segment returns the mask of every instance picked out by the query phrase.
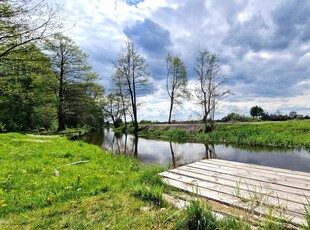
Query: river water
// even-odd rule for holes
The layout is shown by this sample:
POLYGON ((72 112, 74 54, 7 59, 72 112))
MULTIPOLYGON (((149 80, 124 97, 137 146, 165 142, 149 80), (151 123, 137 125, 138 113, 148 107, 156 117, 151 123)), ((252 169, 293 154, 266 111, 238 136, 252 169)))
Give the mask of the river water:
POLYGON ((249 163, 259 165, 269 166, 294 170, 310 172, 310 153, 306 150, 302 150, 271 148, 256 148, 244 146, 217 144, 193 143, 181 143, 158 140, 152 140, 141 137, 137 139, 132 135, 125 134, 117 135, 110 129, 103 129, 102 132, 96 132, 87 134, 84 138, 86 142, 98 145, 102 148, 110 151, 116 154, 126 154, 139 159, 144 165, 157 164, 162 167, 172 167, 172 168, 197 161, 204 159, 214 158, 238 162, 249 163))

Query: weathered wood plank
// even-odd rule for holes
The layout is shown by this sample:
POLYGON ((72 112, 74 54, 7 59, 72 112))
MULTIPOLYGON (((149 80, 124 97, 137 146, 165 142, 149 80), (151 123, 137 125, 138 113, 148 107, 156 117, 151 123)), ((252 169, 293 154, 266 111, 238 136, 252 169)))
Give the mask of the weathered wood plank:
POLYGON ((206 169, 203 167, 195 167, 192 165, 185 165, 187 166, 182 166, 182 169, 206 176, 210 176, 216 179, 223 178, 221 179, 231 180, 235 181, 236 176, 237 177, 239 182, 240 181, 245 181, 249 184, 255 186, 259 186, 272 189, 274 191, 283 191, 286 193, 294 194, 299 196, 306 197, 310 197, 310 191, 298 188, 290 187, 289 188, 285 185, 272 183, 270 180, 263 180, 259 178, 258 179, 249 177, 250 176, 245 176, 240 174, 236 175, 236 173, 227 173, 227 171, 226 170, 223 174, 223 170, 217 170, 211 169, 210 171, 206 169))
POLYGON ((175 169, 168 171, 175 173, 179 175, 188 176, 193 177, 191 178, 196 178, 213 183, 224 184, 233 188, 236 190, 239 185, 240 190, 241 189, 259 193, 264 195, 291 201, 302 204, 308 204, 308 199, 303 194, 297 192, 300 190, 294 189, 297 191, 287 191, 287 187, 283 186, 274 185, 270 183, 262 183, 255 180, 245 179, 241 179, 233 176, 220 174, 221 173, 215 173, 211 172, 210 174, 206 174, 206 171, 201 170, 185 166, 184 167, 175 169))
POLYGON ((204 160, 199 161, 202 162, 209 162, 221 164, 227 164, 236 166, 241 167, 250 167, 253 169, 257 169, 267 171, 273 171, 285 173, 289 173, 293 175, 298 177, 299 176, 303 178, 308 178, 308 180, 310 180, 308 172, 304 172, 300 171, 286 169, 278 168, 267 166, 257 165, 248 163, 244 163, 232 161, 217 159, 206 159, 204 160))
POLYGON ((252 172, 256 172, 259 173, 263 171, 265 175, 270 175, 274 176, 276 175, 280 177, 284 177, 286 180, 291 181, 301 181, 308 184, 310 188, 310 180, 309 173, 302 172, 284 169, 279 168, 275 168, 264 166, 258 166, 251 164, 235 162, 223 160, 213 159, 209 159, 211 160, 203 160, 198 163, 204 163, 208 164, 210 163, 213 165, 217 165, 225 167, 232 167, 236 169, 242 169, 244 170, 251 169, 252 172))
POLYGON ((269 211, 271 206, 273 211, 281 211, 278 215, 286 218, 296 225, 306 225, 305 216, 305 205, 309 205, 310 197, 310 173, 300 172, 263 166, 227 161, 215 159, 209 159, 179 167, 160 174, 166 183, 183 190, 197 194, 208 199, 239 208, 255 214, 259 216, 264 215, 269 211))
MULTIPOLYGON (((262 194, 256 191, 241 189, 236 189, 232 187, 225 184, 219 184, 205 181, 200 179, 182 175, 176 174, 172 172, 164 172, 161 176, 172 179, 177 180, 181 182, 189 184, 193 184, 193 186, 197 186, 197 188, 205 188, 211 190, 215 192, 220 192, 223 194, 232 195, 238 198, 240 202, 244 202, 244 204, 248 204, 250 206, 262 205, 267 208, 270 204, 274 207, 279 207, 290 212, 295 215, 300 214, 300 216, 304 216, 304 205, 299 203, 278 198, 262 194)), ((209 194, 200 194, 207 197, 209 194)))
MULTIPOLYGON (((249 208, 245 205, 240 202, 235 196, 224 194, 219 193, 215 193, 212 191, 204 188, 200 188, 194 189, 193 185, 167 178, 163 178, 163 181, 172 186, 188 192, 194 193, 208 199, 238 208, 249 212, 249 208), (209 194, 206 196, 204 195, 209 194)), ((277 218, 285 218, 291 222, 292 223, 298 225, 306 225, 306 223, 305 219, 299 216, 293 216, 282 214, 276 215, 278 214, 274 213, 274 217, 277 218)), ((250 210, 253 215, 261 216, 265 216, 269 210, 263 209, 261 207, 257 207, 250 210)))
POLYGON ((207 170, 210 171, 220 172, 225 174, 232 175, 245 178, 258 180, 259 181, 271 183, 280 185, 284 185, 290 188, 290 187, 295 188, 302 189, 306 191, 310 191, 310 183, 306 183, 302 181, 289 179, 287 178, 283 175, 280 176, 275 174, 275 175, 270 174, 263 171, 258 172, 250 168, 246 169, 240 169, 229 166, 216 165, 211 163, 205 163, 197 162, 192 164, 188 166, 207 170))
POLYGON ((289 170, 285 173, 279 173, 276 171, 265 171, 261 169, 258 169, 252 168, 252 165, 248 165, 243 167, 225 164, 220 164, 217 162, 208 162, 205 161, 201 162, 197 162, 193 164, 198 164, 202 166, 210 167, 221 168, 229 170, 233 169, 233 172, 238 173, 242 175, 246 175, 251 172, 251 175, 259 177, 263 176, 266 178, 277 179, 281 181, 292 182, 296 183, 299 182, 303 182, 304 188, 306 189, 310 189, 310 182, 308 179, 308 177, 304 177, 304 179, 300 178, 297 178, 293 176, 289 170))

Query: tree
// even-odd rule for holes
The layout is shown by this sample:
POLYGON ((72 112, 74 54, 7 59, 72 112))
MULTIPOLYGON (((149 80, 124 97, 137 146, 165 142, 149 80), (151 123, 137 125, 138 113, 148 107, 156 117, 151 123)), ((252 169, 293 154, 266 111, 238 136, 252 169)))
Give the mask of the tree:
MULTIPOLYGON (((119 70, 116 70, 115 74, 113 75, 111 79, 112 81, 112 89, 111 89, 113 97, 119 106, 113 108, 117 108, 121 111, 117 111, 118 115, 119 113, 121 117, 122 115, 123 117, 124 122, 125 126, 125 130, 127 127, 127 115, 129 114, 131 115, 129 110, 128 109, 130 106, 130 100, 127 100, 130 98, 126 98, 126 80, 123 75, 119 70)), ((114 125, 116 124, 113 120, 114 125)))
POLYGON ((250 110, 250 114, 253 118, 256 117, 256 118, 260 117, 264 114, 264 110, 260 107, 256 105, 257 106, 252 107, 250 110))
POLYGON ((203 121, 205 125, 205 132, 212 130, 214 127, 214 115, 216 107, 220 100, 224 98, 230 94, 230 91, 223 88, 223 84, 225 79, 221 72, 221 67, 217 55, 214 53, 210 53, 206 50, 199 51, 199 53, 195 63, 194 70, 196 74, 198 83, 196 89, 196 95, 198 102, 202 107, 202 113, 203 121))
MULTIPOLYGON (((57 111, 58 127, 58 131, 65 130, 66 115, 68 115, 68 109, 70 106, 74 106, 73 102, 79 98, 74 98, 74 100, 67 100, 67 96, 73 89, 77 91, 77 87, 81 87, 81 83, 89 83, 93 82, 99 78, 97 74, 91 72, 91 67, 87 63, 87 55, 81 51, 72 39, 61 34, 56 34, 51 38, 46 41, 46 49, 48 53, 51 60, 51 66, 53 70, 55 78, 58 81, 52 86, 55 91, 56 96, 57 100, 57 111), (67 114, 65 113, 67 108, 67 114)), ((76 92, 75 97, 82 96, 76 92)))
POLYGON ((169 54, 168 54, 166 58, 167 77, 166 80, 166 89, 168 94, 170 98, 170 106, 168 123, 170 124, 171 122, 171 118, 174 104, 178 105, 182 105, 183 101, 179 99, 190 97, 189 96, 189 94, 186 89, 187 83, 187 77, 186 68, 184 64, 180 58, 176 56, 174 57, 169 54))
POLYGON ((104 109, 105 115, 111 118, 113 123, 114 127, 119 127, 121 119, 122 114, 121 113, 122 111, 121 106, 122 108, 122 103, 121 98, 116 95, 112 93, 111 93, 107 95, 105 104, 104 109))
POLYGON ((62 23, 58 16, 60 9, 59 5, 54 8, 47 4, 45 0, 36 1, 34 0, 2 0, 0 3, 0 45, 1 49, 0 54, 0 60, 11 52, 15 51, 15 52, 19 51, 17 48, 26 44, 39 41, 55 32, 56 29, 62 28, 62 23))
POLYGON ((291 111, 289 114, 289 118, 291 119, 295 119, 297 116, 297 112, 295 111, 291 111))
POLYGON ((138 104, 137 99, 139 95, 144 95, 148 91, 150 87, 149 80, 149 73, 147 70, 147 65, 145 59, 138 54, 134 48, 134 43, 128 40, 125 45, 121 50, 117 59, 113 62, 115 69, 119 72, 123 79, 123 84, 125 95, 129 97, 131 102, 131 107, 133 116, 134 132, 135 136, 139 135, 138 134, 138 115, 137 110, 138 104))
POLYGON ((47 85, 51 83, 51 74, 52 74, 48 57, 44 54, 33 44, 29 44, 16 48, 17 52, 10 52, 0 63, 0 105, 1 109, 0 114, 0 122, 6 124, 7 131, 12 131, 27 130, 40 127, 49 128, 54 118, 55 113, 52 107, 53 97, 53 92, 46 87, 47 85), (46 112, 45 121, 38 118, 42 116, 44 111, 46 112))

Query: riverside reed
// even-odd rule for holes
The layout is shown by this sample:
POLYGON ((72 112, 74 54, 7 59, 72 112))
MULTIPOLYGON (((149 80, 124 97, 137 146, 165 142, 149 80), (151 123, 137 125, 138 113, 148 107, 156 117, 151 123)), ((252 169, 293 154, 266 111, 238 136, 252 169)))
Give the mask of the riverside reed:
MULTIPOLYGON (((140 135, 152 138, 160 138, 177 140, 181 141, 188 140, 208 142, 222 143, 241 144, 255 146, 291 147, 296 148, 310 148, 310 120, 292 120, 294 121, 271 122, 241 123, 232 124, 228 123, 219 123, 215 125, 215 129, 211 133, 195 132, 189 132, 186 128, 178 129, 171 129, 166 125, 164 129, 159 126, 154 126, 150 125, 141 127, 140 135)), ((192 125, 188 125, 189 129, 192 125)))

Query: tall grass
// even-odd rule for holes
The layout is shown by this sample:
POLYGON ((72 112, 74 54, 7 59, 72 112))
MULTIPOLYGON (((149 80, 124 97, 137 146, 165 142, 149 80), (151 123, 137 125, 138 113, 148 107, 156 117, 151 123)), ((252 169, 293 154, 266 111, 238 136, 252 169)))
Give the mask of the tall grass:
POLYGON ((169 129, 169 125, 164 128, 157 126, 150 126, 147 128, 142 129, 140 135, 152 138, 159 138, 182 141, 186 140, 191 141, 197 141, 221 143, 241 144, 255 146, 262 146, 302 148, 310 148, 310 120, 296 120, 292 121, 274 122, 242 124, 243 123, 233 124, 223 123, 215 125, 215 129, 211 132, 207 133, 201 132, 189 132, 184 129, 169 129))

